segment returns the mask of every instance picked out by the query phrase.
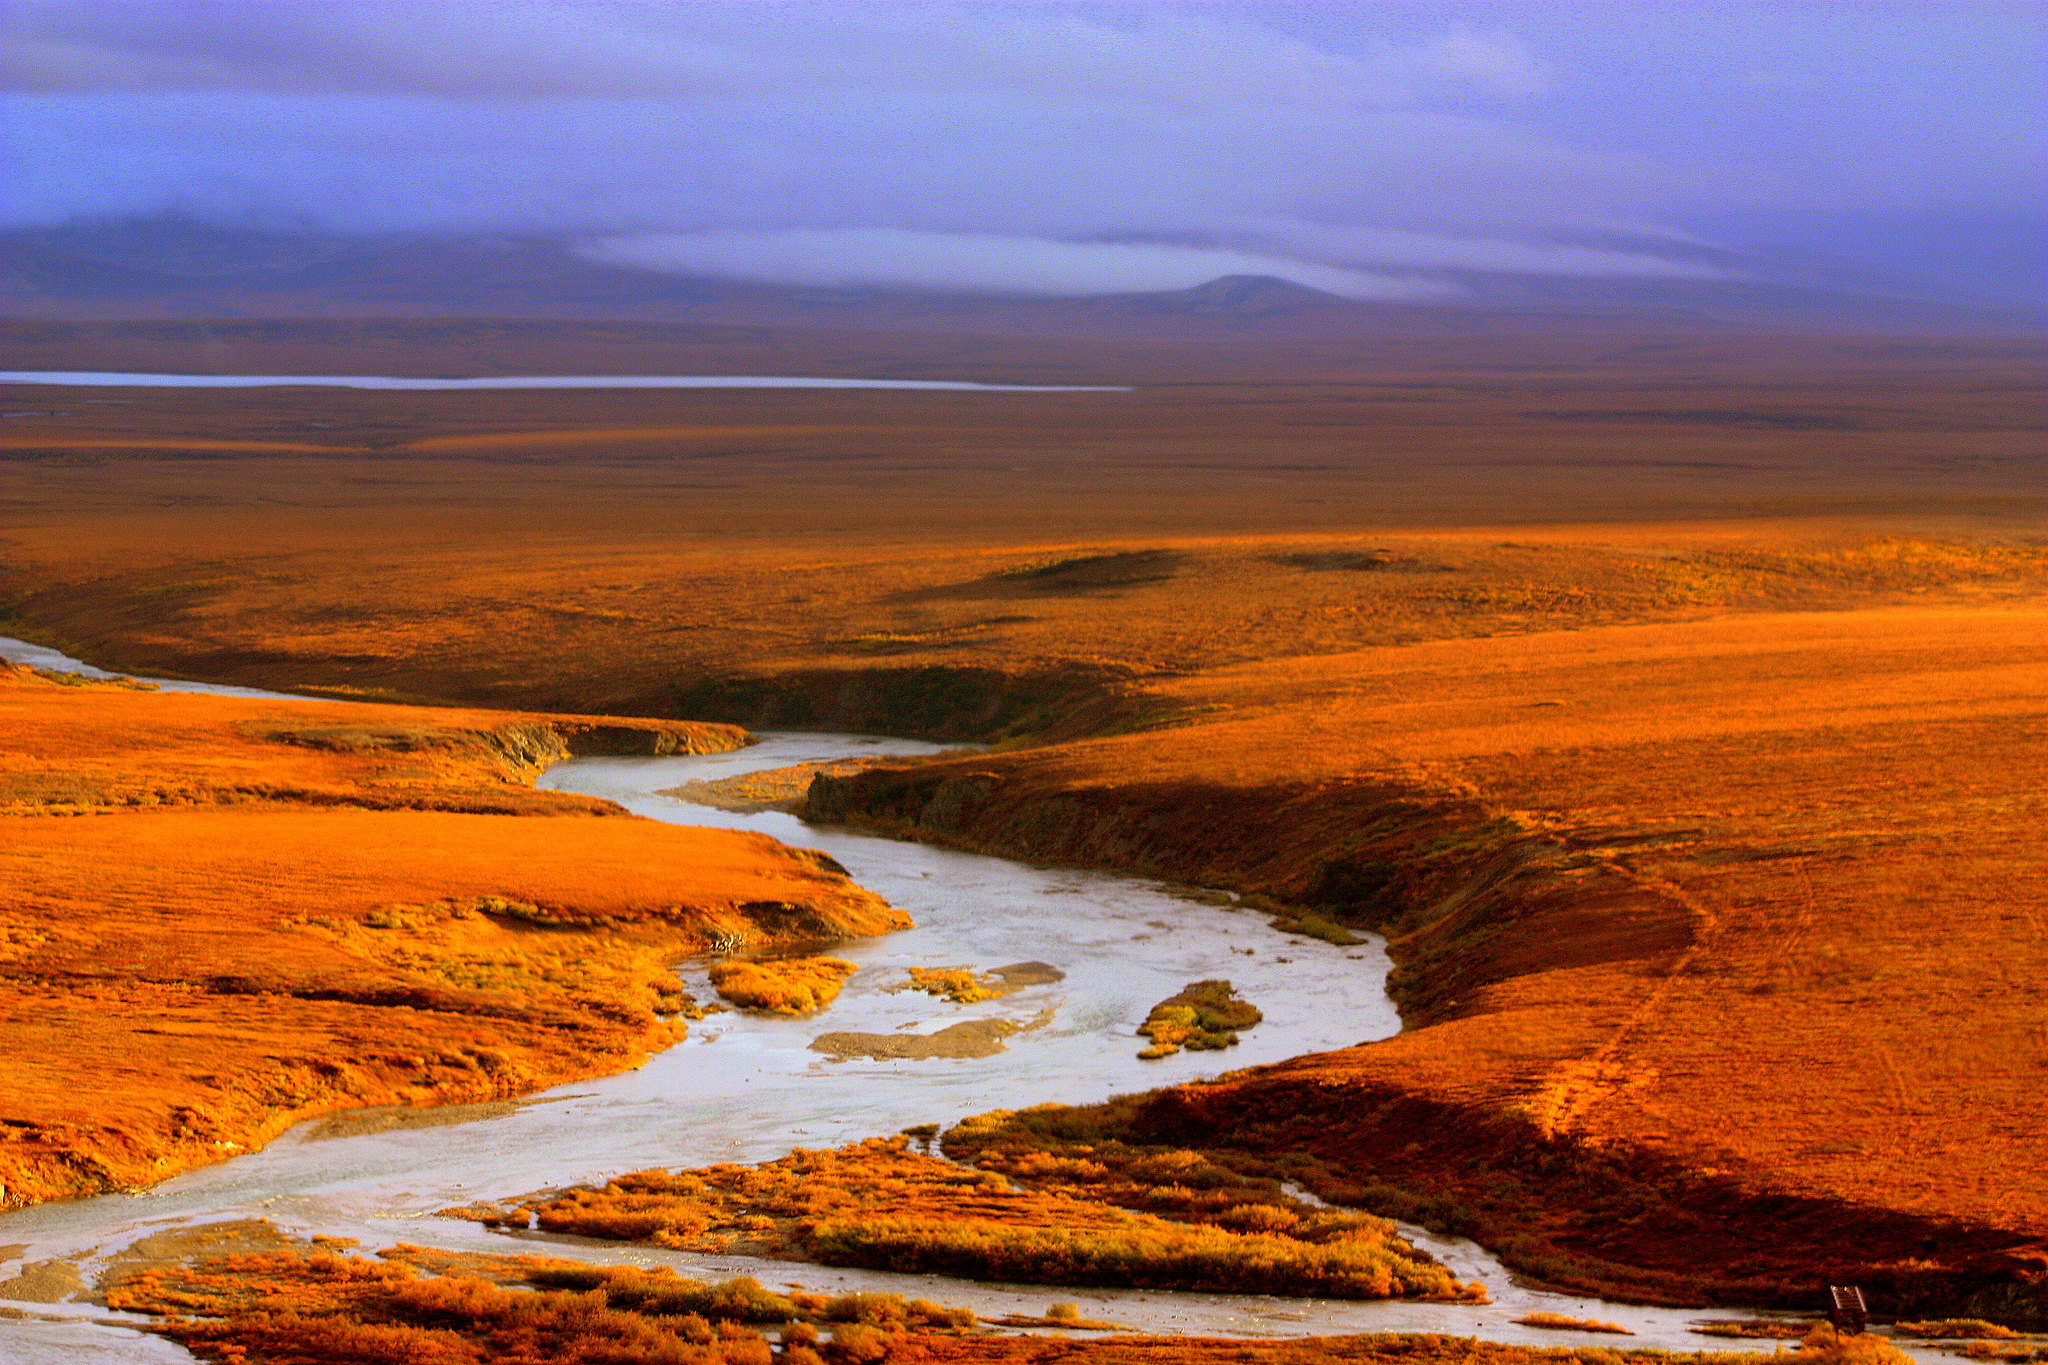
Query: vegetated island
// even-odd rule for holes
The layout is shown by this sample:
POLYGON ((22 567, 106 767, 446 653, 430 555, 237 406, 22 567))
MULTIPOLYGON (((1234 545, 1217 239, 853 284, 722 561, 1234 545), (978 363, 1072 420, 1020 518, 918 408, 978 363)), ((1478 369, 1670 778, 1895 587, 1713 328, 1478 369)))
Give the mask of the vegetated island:
POLYGON ((632 817, 606 801, 532 788, 535 773, 571 752, 704 752, 737 748, 746 736, 733 726, 541 714, 264 700, 172 693, 0 665, 0 1094, 0 1201, 6 1205, 140 1187, 261 1144, 303 1117, 364 1106, 498 1101, 574 1078, 628 1068, 682 1037, 688 1001, 670 964, 719 940, 769 945, 883 933, 909 922, 824 857, 751 833, 672 826, 632 817))
POLYGON ((1184 1049, 1199 1051, 1220 1050, 1237 1044, 1239 1031, 1256 1026, 1263 1020, 1262 1012, 1239 997, 1228 980, 1213 979, 1195 982, 1153 1007, 1137 1032, 1151 1043, 1137 1054, 1142 1058, 1153 1059, 1172 1055, 1184 1049))
POLYGON ((720 997, 744 1009, 791 1016, 805 1016, 823 1009, 839 996, 846 980, 858 971, 856 964, 837 958, 818 956, 799 956, 769 959, 726 959, 710 966, 709 979, 720 997))
POLYGON ((660 795, 735 813, 757 813, 767 811, 795 812, 800 806, 812 780, 821 773, 838 776, 848 775, 889 761, 881 758, 856 758, 803 763, 722 778, 694 780, 656 792, 660 795))
POLYGON ((1004 965, 980 973, 970 967, 910 967, 904 982, 888 988, 891 992, 920 991, 960 1005, 1004 997, 1031 986, 1055 983, 1066 978, 1063 970, 1046 963, 1034 961, 1004 965))
POLYGON ((1515 1319, 1516 1324, 1550 1330, 1565 1330, 1614 1335, 1634 1335, 1633 1330, 1611 1321, 1578 1317, 1548 1312, 1535 1312, 1515 1319))
POLYGON ((685 1249, 771 1256, 894 1271, 1062 1285, 1169 1289, 1363 1299, 1399 1297, 1483 1302, 1484 1286, 1465 1282, 1397 1236, 1391 1223, 1364 1213, 1312 1208, 1288 1196, 1273 1178, 1239 1174, 1187 1150, 1102 1148, 1077 1156, 1052 1156, 1004 1111, 962 1124, 945 1137, 948 1155, 973 1154, 967 1166, 910 1150, 907 1137, 874 1138, 833 1151, 804 1151, 756 1166, 722 1165, 677 1172, 645 1171, 511 1205, 450 1211, 481 1222, 685 1249))

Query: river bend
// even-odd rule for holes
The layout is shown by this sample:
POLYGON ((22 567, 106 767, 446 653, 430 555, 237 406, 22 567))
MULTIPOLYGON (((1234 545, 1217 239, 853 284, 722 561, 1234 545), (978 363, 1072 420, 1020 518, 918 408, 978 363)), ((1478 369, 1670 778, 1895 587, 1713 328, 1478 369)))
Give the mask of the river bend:
MULTIPOLYGON (((0 1244, 26 1244, 0 1261, 0 1280, 36 1259, 71 1258, 85 1271, 138 1236, 183 1224, 261 1216, 288 1230, 355 1236, 371 1249, 405 1241, 476 1250, 537 1251, 609 1263, 665 1264, 702 1277, 746 1274, 823 1291, 894 1290, 983 1312, 1040 1314, 1054 1298, 1080 1300, 1085 1314, 1146 1331, 1242 1336, 1429 1330, 1551 1346, 1616 1340, 1522 1328, 1511 1319, 1538 1310, 1621 1321, 1637 1332, 1630 1345, 1699 1350, 1708 1341, 1685 1330, 1694 1312, 1621 1305, 1520 1287, 1476 1244, 1413 1233, 1463 1277, 1485 1280, 1495 1303, 1483 1306, 1012 1286, 496 1232, 431 1215, 440 1208, 644 1169, 761 1160, 993 1109, 1053 1101, 1078 1103, 1389 1036, 1401 1027, 1383 986, 1389 963, 1380 940, 1346 948, 1274 932, 1260 915, 1149 880, 1024 863, 809 825, 786 813, 732 814, 658 794, 666 787, 802 762, 936 751, 924 742, 845 735, 769 733, 744 750, 707 756, 571 759, 545 774, 540 786, 608 798, 655 820, 751 829, 832 854, 858 881, 913 915, 916 928, 831 949, 861 966, 832 1008, 808 1021, 723 1013, 692 1024, 689 1039, 634 1071, 559 1087, 468 1123, 333 1136, 320 1120, 299 1125, 266 1148, 132 1194, 47 1204, 0 1214, 0 1244), (1233 1050, 1140 1061, 1135 1029, 1151 1006, 1191 980, 1227 976, 1267 1017, 1233 1050), (1051 1022, 1011 1037, 1007 1051, 977 1059, 831 1061, 807 1046, 821 1031, 928 1032, 965 1019, 1038 1020, 1051 1022), (1066 978, 998 1000, 958 1007, 916 992, 891 992, 910 966, 997 966, 1026 960, 1054 964, 1066 978)), ((0 1363, 187 1361, 181 1348, 115 1324, 103 1308, 25 1303, 8 1305, 46 1320, 0 1319, 0 1363)), ((0 657, 98 673, 53 651, 5 640, 0 657)), ((708 1001, 707 958, 679 965, 686 986, 708 1001)), ((276 697, 256 690, 182 683, 175 690, 276 697)))

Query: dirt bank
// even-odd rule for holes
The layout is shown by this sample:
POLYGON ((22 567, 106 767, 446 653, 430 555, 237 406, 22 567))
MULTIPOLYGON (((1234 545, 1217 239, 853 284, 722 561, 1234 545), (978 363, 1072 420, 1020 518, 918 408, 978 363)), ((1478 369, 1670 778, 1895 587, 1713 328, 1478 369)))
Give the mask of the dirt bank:
POLYGON ((724 811, 746 814, 773 811, 793 812, 801 806, 812 779, 821 772, 844 776, 887 761, 878 759, 851 759, 828 762, 805 763, 733 777, 691 781, 679 786, 660 790, 657 794, 724 811))
POLYGON ((929 1035, 838 1031, 821 1035, 810 1044, 812 1049, 842 1060, 859 1057, 879 1060, 948 1058, 959 1059, 986 1057, 1005 1050, 1005 1039, 1021 1030, 1019 1025, 1005 1020, 973 1020, 952 1024, 929 1035))

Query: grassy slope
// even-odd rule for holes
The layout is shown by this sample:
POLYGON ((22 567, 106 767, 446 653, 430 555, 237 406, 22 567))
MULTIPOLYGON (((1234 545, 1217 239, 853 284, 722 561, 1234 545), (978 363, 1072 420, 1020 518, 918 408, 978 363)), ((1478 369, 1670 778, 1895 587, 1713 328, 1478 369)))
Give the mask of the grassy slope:
POLYGON ((979 848, 1194 877, 1390 928, 1401 965, 1393 984, 1412 1028, 1397 1040, 1266 1069, 1156 1112, 1160 1134, 1259 1149, 1300 1143, 1347 1166, 1446 1195, 1551 1277, 1677 1296, 1749 1279, 1802 1289, 1816 1260, 1860 1267, 1917 1256, 1953 1267, 2022 1252, 2048 1232, 2048 1139, 2031 1101, 2048 1061, 2034 982, 2048 963, 2036 926, 2048 909, 2039 874, 2045 805, 2031 774, 2048 733, 2048 609, 2016 606, 1736 617, 1676 625, 1609 627, 1241 666, 1144 688, 1144 704, 1219 717, 1131 735, 830 780, 813 789, 814 810, 979 848), (1539 1170, 1559 1155, 1639 1163, 1632 1194, 1562 1183, 1546 1202, 1539 1170))
POLYGON ((304 1116, 350 1106, 493 1099, 632 1064, 680 1035, 670 961, 722 932, 778 939, 881 932, 904 921, 815 856, 751 834, 659 826, 587 798, 531 790, 534 767, 578 742, 726 749, 741 737, 727 727, 245 700, 61 684, 20 670, 0 678, 0 1076, 5 1076, 0 1175, 9 1204, 144 1184, 261 1143, 304 1116))

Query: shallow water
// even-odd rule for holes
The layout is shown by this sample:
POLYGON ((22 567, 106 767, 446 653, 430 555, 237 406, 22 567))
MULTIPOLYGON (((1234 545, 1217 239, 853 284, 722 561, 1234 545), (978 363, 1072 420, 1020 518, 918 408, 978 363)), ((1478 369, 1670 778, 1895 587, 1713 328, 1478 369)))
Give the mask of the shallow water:
MULTIPOLYGON (((15 663, 93 678, 106 679, 129 676, 95 667, 72 658, 54 649, 11 638, 0 638, 0 658, 15 663)), ((178 680, 152 679, 158 690, 212 695, 295 700, 324 700, 247 687, 178 680)))
MULTIPOLYGON (((1377 944, 1344 949, 1275 933, 1256 915, 1193 903, 1156 884, 1074 870, 1052 869, 807 826, 788 814, 734 815, 652 794, 659 787, 817 758, 935 752, 933 744, 832 735, 766 735, 761 743, 727 755, 571 760, 547 774, 543 785, 609 797, 657 819, 757 829, 831 853, 859 880, 917 918, 918 928, 831 949, 862 967, 830 1010, 808 1021, 725 1013, 692 1025, 690 1038, 634 1072, 561 1087, 513 1114, 473 1124, 312 1141, 306 1124, 261 1151, 163 1183, 146 1194, 41 1206, 0 1215, 0 1241, 39 1243, 43 1254, 80 1252, 164 1221, 262 1214, 308 1228, 415 1218, 452 1203, 663 1165, 761 1159, 1005 1106, 1092 1099, 1389 1034, 1399 1023, 1380 986, 1387 962, 1377 944), (1269 1017, 1233 1051, 1140 1062, 1135 1029, 1151 1005, 1195 978, 1227 974, 1269 1017), (1049 1008, 1051 1023, 1013 1037, 1004 1053, 970 1060, 833 1061, 807 1045, 822 1031, 931 1031, 962 1019, 1003 1018, 1027 1024, 1049 1008), (1053 963, 1067 979, 973 1006, 955 1006, 916 992, 891 992, 912 965, 998 966, 1031 959, 1053 963)), ((712 999, 703 959, 682 963, 680 976, 701 999, 712 999)))
MULTIPOLYGON (((21 1260, 74 1256, 86 1268, 141 1234, 180 1224, 260 1215, 287 1229, 360 1237, 371 1248, 406 1241, 484 1250, 539 1251, 611 1263, 664 1264, 706 1276, 740 1274, 822 1290, 889 1289, 996 1313, 1041 1313, 1053 1300, 1081 1301, 1085 1313, 1147 1331, 1263 1336, 1356 1331, 1436 1331, 1551 1346, 1623 1339, 1520 1328, 1511 1319, 1538 1310, 1619 1321, 1637 1331, 1628 1344, 1684 1349, 1772 1349, 1772 1343, 1713 1342, 1684 1330, 1697 1313, 1620 1305, 1518 1287, 1482 1247, 1413 1230, 1415 1239, 1466 1277, 1486 1281, 1495 1303, 1484 1307, 994 1285, 506 1233, 430 1216, 442 1207, 659 1166, 759 1160, 1008 1106, 1087 1101, 1395 1034, 1400 1022, 1383 990, 1388 961, 1380 941, 1346 949, 1274 932, 1258 914, 1197 902, 1176 888, 1128 877, 1043 867, 808 825, 788 814, 735 815, 657 794, 683 782, 832 758, 934 752, 928 743, 841 735, 767 734, 753 747, 721 755, 574 759, 548 772, 540 785, 610 798, 656 820, 751 829, 831 853, 863 884, 911 913, 917 928, 831 949, 861 966, 836 1004, 811 1021, 721 1014, 692 1025, 689 1039, 634 1072, 558 1087, 509 1114, 467 1124, 324 1139, 304 1123, 264 1150, 176 1178, 143 1193, 44 1205, 0 1215, 0 1243, 30 1243, 21 1260), (1136 1027, 1152 1004, 1193 979, 1226 976, 1267 1015, 1233 1051, 1139 1061, 1136 1027), (971 1060, 832 1061, 806 1046, 822 1031, 927 1032, 967 1018, 1030 1020, 1050 1009, 1050 1024, 1012 1037, 1006 1052, 971 1060), (911 965, 993 967, 1035 959, 1063 969, 1066 979, 968 1007, 889 989, 911 965)), ((0 1322, 0 1361, 182 1359, 122 1328, 0 1322), (82 1347, 78 1333, 109 1334, 82 1347)), ((712 999, 700 959, 679 969, 700 1000, 712 999)))
POLYGON ((95 387, 240 388, 290 386, 336 387, 371 390, 667 389, 692 388, 867 389, 1012 392, 1129 392, 1128 386, 1036 385, 930 380, 763 376, 530 376, 463 378, 307 375, 212 375, 82 371, 0 371, 0 383, 95 387))
MULTIPOLYGON (((88 1361, 96 1365, 173 1365, 198 1359, 176 1343, 143 1330, 83 1319, 60 1321, 52 1311, 50 1320, 22 1321, 0 1320, 0 1365, 72 1365, 88 1361)), ((96 1319, 113 1316, 95 1311, 96 1319)))

